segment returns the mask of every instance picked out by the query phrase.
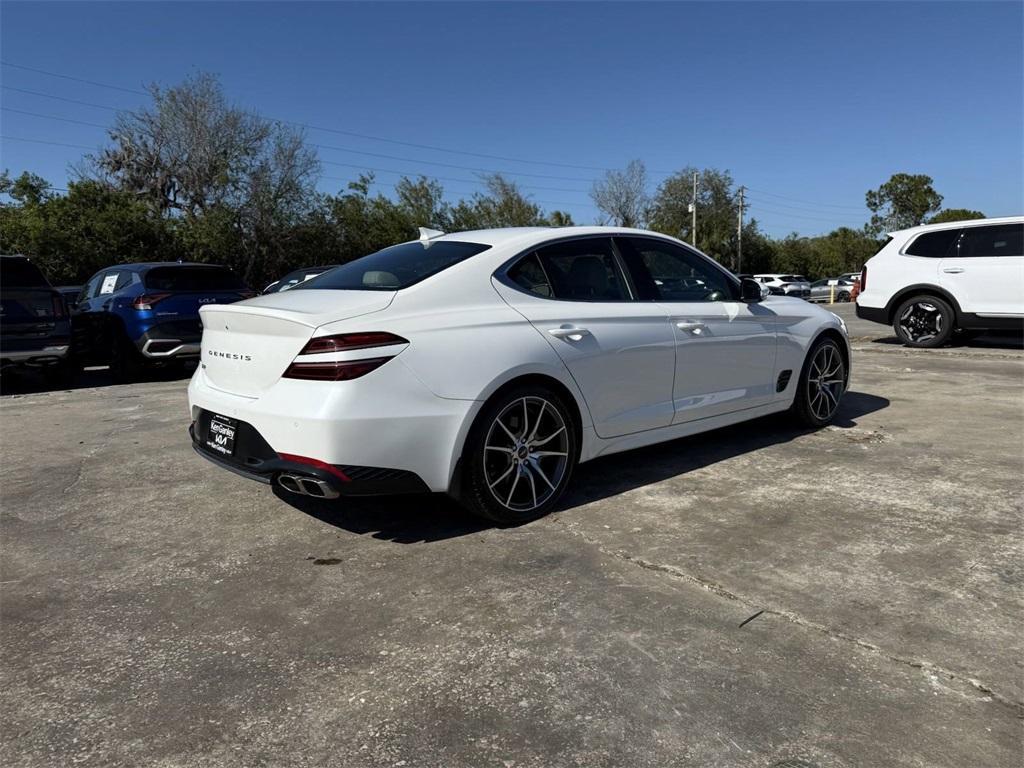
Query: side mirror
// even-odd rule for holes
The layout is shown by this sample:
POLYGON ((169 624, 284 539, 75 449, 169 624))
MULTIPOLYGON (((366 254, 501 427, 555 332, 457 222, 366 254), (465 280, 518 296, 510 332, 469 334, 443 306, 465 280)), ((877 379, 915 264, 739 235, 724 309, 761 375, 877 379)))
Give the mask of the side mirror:
POLYGON ((767 287, 752 278, 742 278, 740 286, 741 301, 748 303, 756 303, 761 301, 766 298, 770 293, 767 287))

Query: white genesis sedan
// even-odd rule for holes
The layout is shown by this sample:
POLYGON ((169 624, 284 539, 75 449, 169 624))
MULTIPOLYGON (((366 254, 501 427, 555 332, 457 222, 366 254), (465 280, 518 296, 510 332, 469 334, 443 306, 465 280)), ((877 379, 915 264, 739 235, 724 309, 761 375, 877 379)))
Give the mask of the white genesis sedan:
POLYGON ((850 352, 845 325, 835 314, 796 298, 769 295, 756 280, 739 279, 693 248, 666 236, 631 228, 582 227, 503 229, 446 234, 423 229, 419 240, 390 247, 333 269, 286 291, 232 304, 203 306, 202 358, 188 389, 194 450, 220 467, 294 493, 318 497, 423 491, 448 492, 474 512, 500 523, 518 523, 544 515, 558 502, 579 462, 787 410, 801 423, 816 428, 831 422, 849 381, 850 352))

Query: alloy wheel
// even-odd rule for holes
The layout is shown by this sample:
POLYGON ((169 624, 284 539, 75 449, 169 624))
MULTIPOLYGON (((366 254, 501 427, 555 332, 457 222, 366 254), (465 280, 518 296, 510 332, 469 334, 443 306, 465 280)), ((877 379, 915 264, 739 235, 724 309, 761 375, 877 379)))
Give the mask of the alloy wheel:
POLYGON ((491 494, 503 507, 518 512, 528 512, 539 507, 549 500, 561 483, 569 465, 569 438, 568 427, 558 408, 551 402, 541 396, 524 396, 509 403, 497 416, 489 427, 483 447, 484 476, 491 494))
POLYGON ((838 349, 832 344, 823 344, 816 352, 811 362, 807 380, 807 394, 810 410, 817 419, 825 421, 830 419, 838 407, 845 386, 844 365, 838 349))
POLYGON ((898 322, 901 330, 905 335, 907 339, 914 343, 922 343, 934 338, 942 333, 943 327, 943 314, 939 307, 930 301, 922 300, 913 303, 907 307, 901 315, 898 322))

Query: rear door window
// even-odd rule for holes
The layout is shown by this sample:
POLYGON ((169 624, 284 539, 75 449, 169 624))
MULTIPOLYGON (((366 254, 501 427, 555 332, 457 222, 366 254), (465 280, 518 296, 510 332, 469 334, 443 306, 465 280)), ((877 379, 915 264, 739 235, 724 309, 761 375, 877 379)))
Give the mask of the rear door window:
POLYGON ((958 256, 963 257, 991 257, 1020 256, 1024 255, 1024 224, 1006 224, 1001 225, 965 227, 958 245, 958 256))
POLYGON ((906 249, 905 253, 909 255, 930 258, 942 258, 952 254, 954 246, 962 230, 955 229, 941 230, 920 234, 906 249))
MULTIPOLYGON (((603 237, 558 242, 539 249, 534 253, 550 292, 558 299, 575 301, 608 302, 629 301, 630 297, 624 278, 615 257, 611 240, 603 237)), ((510 276, 522 286, 521 280, 535 280, 538 276, 535 269, 525 266, 525 261, 516 266, 523 265, 523 270, 517 272, 518 278, 510 272, 510 276), (532 278, 526 275, 532 269, 532 278)), ((535 283, 535 287, 531 292, 539 293, 544 290, 543 283, 535 283)))
POLYGON ((219 291, 231 291, 246 290, 246 285, 231 270, 221 267, 177 266, 154 267, 146 272, 143 279, 146 289, 153 291, 184 292, 219 291))

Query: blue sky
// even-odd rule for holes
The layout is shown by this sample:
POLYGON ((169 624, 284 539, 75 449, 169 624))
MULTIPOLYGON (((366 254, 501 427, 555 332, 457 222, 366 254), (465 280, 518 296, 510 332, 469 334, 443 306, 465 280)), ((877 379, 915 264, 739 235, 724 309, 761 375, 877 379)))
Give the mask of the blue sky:
MULTIPOLYGON (((217 73, 234 102, 275 117, 402 142, 536 161, 510 162, 310 129, 308 140, 339 149, 322 149, 324 191, 336 191, 365 168, 440 176, 453 199, 478 189, 476 169, 507 171, 542 207, 568 209, 579 223, 592 223, 597 215, 587 193, 599 171, 559 166, 622 167, 632 158, 643 159, 654 183, 686 164, 727 169, 750 190, 751 212, 773 236, 796 230, 808 234, 865 222, 864 193, 899 171, 930 174, 947 207, 977 208, 991 216, 1024 212, 1024 46, 1024 3, 803 3, 547 4, 161 3, 2 3, 2 61, 137 91, 148 82, 171 84, 200 69, 217 73)), ((134 93, 63 79, 13 66, 2 66, 2 135, 98 147, 105 137, 102 128, 22 114, 28 112, 105 125, 113 112, 24 92, 29 91, 116 108, 134 108, 146 100, 134 93)), ((15 173, 30 169, 62 187, 81 149, 2 140, 2 166, 15 173)), ((380 189, 387 193, 399 174, 379 171, 380 189)))

